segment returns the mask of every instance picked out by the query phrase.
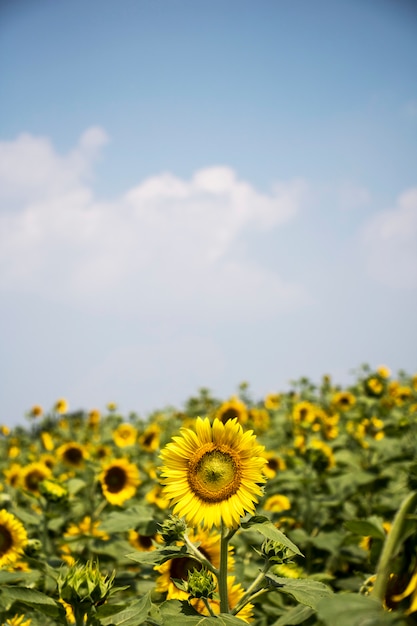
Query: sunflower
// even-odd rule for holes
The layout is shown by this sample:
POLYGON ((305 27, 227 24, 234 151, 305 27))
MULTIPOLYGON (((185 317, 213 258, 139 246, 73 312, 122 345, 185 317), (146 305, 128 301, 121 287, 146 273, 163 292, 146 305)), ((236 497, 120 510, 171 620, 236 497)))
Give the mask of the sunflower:
POLYGON ((223 403, 219 407, 216 412, 215 417, 225 424, 228 421, 232 419, 236 419, 238 423, 243 424, 247 422, 249 416, 248 411, 246 406, 240 399, 235 396, 233 396, 230 400, 223 403))
POLYGON ((264 447, 258 444, 252 430, 245 433, 236 418, 223 422, 216 418, 211 425, 208 418, 196 418, 195 430, 183 428, 180 436, 175 436, 160 454, 165 464, 162 468, 162 477, 164 485, 164 493, 174 506, 173 513, 185 517, 191 526, 201 523, 208 528, 223 524, 232 528, 238 526, 241 517, 247 512, 254 514, 258 497, 262 495, 261 483, 265 482, 263 471, 266 460, 264 456, 264 447))
POLYGON ((78 524, 74 523, 70 524, 65 532, 64 537, 67 539, 76 537, 80 536, 85 537, 92 537, 100 539, 106 542, 110 538, 108 534, 104 531, 99 528, 101 522, 97 521, 93 521, 90 516, 85 516, 78 524))
POLYGON ((125 459, 118 459, 110 462, 104 467, 99 477, 103 493, 108 502, 115 505, 121 505, 127 500, 131 498, 135 495, 137 487, 140 483, 139 472, 136 466, 125 459))
POLYGON ((148 452, 152 452, 156 451, 159 447, 161 428, 158 424, 151 424, 143 433, 138 440, 143 449, 148 452))
POLYGON ((26 531, 22 523, 13 515, 4 509, 0 511, 0 567, 7 566, 17 561, 23 548, 26 546, 28 540, 26 531))
POLYGON ((156 548, 155 542, 160 543, 161 541, 159 535, 155 534, 151 535, 145 535, 141 534, 133 529, 128 530, 128 541, 130 545, 139 551, 143 551, 147 552, 155 550, 156 548))
POLYGON ((22 488, 35 494, 39 493, 38 484, 45 479, 50 477, 52 471, 44 463, 38 462, 33 462, 22 468, 20 474, 19 478, 19 482, 22 488))
POLYGON ((306 401, 303 401, 296 403, 293 409, 293 419, 296 424, 306 425, 312 423, 315 417, 316 407, 310 402, 306 401))
POLYGON ((93 409, 89 411, 88 416, 88 426, 92 428, 97 427, 100 421, 101 415, 99 410, 97 409, 93 409))
POLYGON ((332 400, 332 404, 337 408, 342 411, 348 410, 354 406, 356 402, 355 396, 351 393, 347 391, 339 391, 341 392, 336 392, 333 396, 332 400))
MULTIPOLYGON (((228 590, 229 609, 232 611, 244 595, 244 590, 240 583, 235 583, 235 576, 228 576, 227 582, 228 590)), ((237 612, 236 617, 248 623, 252 621, 253 615, 253 605, 248 602, 241 610, 237 612)), ((202 599, 192 599, 190 603, 200 614, 208 616, 209 612, 202 599)), ((220 613, 220 604, 219 600, 213 599, 208 600, 213 613, 218 614, 220 613)))
POLYGON ((32 622, 31 618, 27 619, 25 615, 17 615, 17 614, 11 618, 7 618, 5 624, 4 622, 4 626, 29 626, 32 622))
POLYGON ((3 470, 4 476, 5 474, 6 483, 13 487, 17 487, 19 482, 22 470, 22 466, 16 463, 12 463, 8 468, 3 470))
POLYGON ((43 408, 39 405, 34 405, 31 409, 29 415, 31 416, 29 417, 37 418, 42 416, 43 412, 43 408))
POLYGON ((50 433, 46 431, 42 431, 40 434, 40 438, 44 449, 50 452, 54 449, 54 442, 52 437, 50 433))
MULTIPOLYGON (((194 569, 200 570, 202 566, 200 562, 191 556, 186 556, 168 560, 160 565, 154 567, 155 571, 160 572, 156 582, 156 590, 163 593, 167 592, 167 599, 177 599, 181 600, 188 599, 188 593, 176 586, 175 580, 187 581, 189 575, 194 569)), ((209 562, 217 569, 220 567, 220 544, 221 538, 219 533, 215 531, 207 531, 200 529, 189 532, 188 537, 190 541, 198 546, 198 549, 209 562)), ((229 554, 228 559, 229 566, 232 570, 234 565, 233 552, 233 548, 229 544, 228 549, 229 554)), ((178 546, 182 543, 178 541, 178 546)))
POLYGON ((267 478, 274 478, 278 471, 284 471, 287 467, 284 459, 274 453, 274 452, 270 451, 265 453, 266 463, 263 471, 267 478))
POLYGON ((84 446, 76 442, 70 442, 60 446, 57 450, 57 456, 68 466, 75 468, 79 468, 83 467, 85 461, 88 457, 88 452, 84 446))
POLYGON ((264 510, 274 512, 280 512, 285 511, 291 509, 291 505, 290 501, 288 497, 282 494, 274 494, 268 498, 265 502, 263 506, 264 510))
POLYGON ((113 440, 117 447, 124 447, 134 445, 136 441, 137 436, 137 432, 136 428, 132 425, 128 423, 123 423, 116 428, 113 433, 113 440))
POLYGON ((54 411, 59 414, 65 414, 68 412, 69 406, 67 400, 63 398, 59 398, 56 402, 54 406, 54 411))
POLYGON ((264 405, 266 409, 272 410, 276 410, 280 408, 281 402, 281 394, 277 393, 268 393, 264 399, 264 405))

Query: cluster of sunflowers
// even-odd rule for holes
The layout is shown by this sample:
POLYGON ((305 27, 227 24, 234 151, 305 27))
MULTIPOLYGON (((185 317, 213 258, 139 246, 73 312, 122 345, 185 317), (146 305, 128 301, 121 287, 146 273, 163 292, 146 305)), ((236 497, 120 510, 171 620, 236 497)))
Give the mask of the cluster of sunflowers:
POLYGON ((141 624, 191 626, 220 619, 228 626, 251 622, 260 626, 304 625, 313 626, 398 625, 416 624, 417 615, 417 378, 400 371, 394 379, 386 366, 372 370, 366 364, 354 373, 355 383, 345 389, 333 384, 328 375, 317 385, 305 378, 293 382, 288 392, 272 393, 255 402, 245 382, 229 400, 221 401, 203 388, 180 409, 170 408, 156 411, 144 419, 135 414, 122 416, 113 402, 103 411, 71 411, 65 399, 60 399, 47 414, 36 404, 27 414, 28 426, 0 427, 1 486, 0 491, 0 623, 6 626, 70 625, 137 626, 141 624))

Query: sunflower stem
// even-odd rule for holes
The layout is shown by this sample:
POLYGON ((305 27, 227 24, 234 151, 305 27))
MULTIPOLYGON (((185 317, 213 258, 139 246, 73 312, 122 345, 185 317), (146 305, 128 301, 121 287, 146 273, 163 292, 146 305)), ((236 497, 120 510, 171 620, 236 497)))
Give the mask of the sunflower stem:
POLYGON ((265 587, 257 590, 258 591, 254 591, 262 581, 265 577, 265 575, 271 566, 269 560, 266 560, 262 569, 254 580, 247 589, 242 597, 234 608, 232 612, 235 615, 250 601, 255 597, 266 591, 265 587))
POLYGON ((228 574, 228 546, 229 538, 227 529, 222 520, 221 533, 220 556, 220 569, 218 578, 218 582, 220 599, 220 613, 229 613, 228 592, 227 582, 228 574))
POLYGON ((215 613, 213 611, 207 598, 203 597, 202 599, 211 617, 216 617, 215 613))
POLYGON ((192 554, 192 555, 196 557, 199 562, 200 562, 210 571, 217 577, 219 576, 219 571, 212 564, 194 544, 190 540, 186 533, 184 536, 184 541, 187 547, 192 554))

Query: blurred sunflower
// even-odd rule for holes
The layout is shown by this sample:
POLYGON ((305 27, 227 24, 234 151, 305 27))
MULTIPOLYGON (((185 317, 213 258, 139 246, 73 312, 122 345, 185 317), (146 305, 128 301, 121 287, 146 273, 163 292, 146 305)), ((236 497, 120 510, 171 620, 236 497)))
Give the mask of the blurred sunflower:
POLYGON ((274 512, 280 512, 292 509, 290 501, 288 497, 282 494, 274 494, 268 498, 265 502, 263 506, 264 510, 274 512))
POLYGON ((306 457, 317 472, 322 472, 332 468, 335 466, 335 460, 333 452, 330 446, 318 439, 312 439, 308 444, 305 451, 306 457))
POLYGON ((152 489, 148 491, 145 497, 148 503, 156 505, 160 510, 166 510, 170 505, 170 501, 164 494, 163 489, 161 485, 155 485, 152 489))
POLYGON ((265 482, 263 471, 266 461, 264 454, 264 447, 258 444, 252 431, 244 432, 236 418, 223 422, 216 418, 211 425, 208 418, 197 418, 195 425, 196 431, 186 428, 181 429, 181 436, 175 436, 160 453, 164 463, 162 470, 163 492, 174 506, 173 513, 185 517, 191 525, 203 524, 208 528, 223 524, 232 528, 238 526, 241 517, 247 512, 254 514, 255 505, 262 494, 261 483, 265 482))
POLYGON ((137 550, 147 552, 155 550, 156 547, 155 542, 160 543, 159 535, 155 534, 151 535, 144 535, 140 533, 133 529, 128 530, 128 540, 129 544, 137 550))
POLYGON ((158 424, 151 424, 140 436, 138 440, 139 443, 145 451, 150 452, 156 451, 159 447, 161 428, 158 424))
POLYGON ((125 447, 134 445, 136 441, 137 437, 137 431, 135 427, 131 424, 127 423, 123 423, 116 428, 113 433, 113 439, 116 446, 121 447, 125 447))
POLYGON ((19 482, 20 476, 22 469, 21 465, 16 463, 12 463, 9 467, 3 470, 4 476, 5 474, 6 483, 13 487, 17 487, 19 482))
POLYGON ((287 467, 286 462, 279 456, 273 452, 269 451, 265 453, 266 463, 263 470, 266 477, 269 478, 274 478, 277 472, 285 470, 287 467))
POLYGON ((280 407, 281 403, 281 394, 275 393, 269 393, 271 394, 267 394, 264 400, 264 405, 266 409, 272 410, 276 410, 280 407))
POLYGON ((0 511, 0 567, 11 565, 19 559, 22 551, 28 542, 26 530, 22 524, 14 515, 4 509, 0 511))
POLYGON ((345 391, 341 391, 334 394, 332 399, 332 403, 335 407, 341 411, 345 411, 348 410, 354 406, 356 402, 356 398, 351 392, 345 391))
POLYGON ((40 434, 41 441, 43 446, 45 450, 50 451, 54 450, 54 442, 52 437, 50 433, 46 431, 42 431, 40 434))
POLYGON ((6 619, 5 623, 4 621, 4 626, 29 626, 32 624, 32 620, 30 618, 28 619, 27 620, 25 615, 17 615, 17 614, 14 616, 6 619))
POLYGON ((99 410, 97 409, 93 409, 89 411, 88 416, 88 426, 92 428, 94 428, 98 426, 100 422, 101 415, 99 410))
POLYGON ((118 459, 110 462, 104 467, 99 477, 103 493, 108 502, 114 505, 121 505, 127 500, 134 496, 137 488, 140 483, 139 472, 136 466, 125 459, 118 459))
POLYGON ((86 516, 78 523, 71 523, 68 527, 63 536, 67 539, 76 537, 80 536, 85 537, 92 537, 100 539, 106 542, 110 538, 108 534, 104 531, 99 528, 100 524, 100 520, 93 521, 91 516, 86 516))
MULTIPOLYGON (((236 577, 232 576, 228 576, 227 584, 228 588, 229 609, 232 611, 238 604, 244 594, 244 590, 240 583, 235 583, 236 577)), ((253 614, 253 604, 249 603, 236 613, 236 617, 248 623, 252 622, 253 614)), ((191 599, 190 604, 202 615, 209 616, 209 612, 203 600, 201 599, 191 599)), ((214 598, 208 600, 210 606, 213 612, 217 615, 220 613, 220 601, 214 598)))
POLYGON ((34 462, 29 464, 21 469, 18 482, 22 488, 35 494, 39 493, 38 485, 43 480, 51 476, 51 470, 44 463, 38 462, 34 462))
POLYGON ((293 409, 292 415, 295 423, 303 425, 308 424, 314 421, 316 411, 316 407, 310 402, 306 401, 303 401, 296 403, 293 409))
POLYGON ((238 423, 243 424, 247 422, 249 416, 248 411, 246 406, 240 399, 234 396, 228 401, 222 403, 215 413, 215 417, 225 424, 227 421, 231 420, 236 419, 238 423))
MULTIPOLYGON (((196 559, 191 556, 186 556, 169 560, 160 565, 153 567, 159 574, 156 583, 156 590, 162 593, 167 593, 167 599, 177 599, 182 600, 187 599, 189 594, 175 585, 175 580, 186 581, 190 572, 195 569, 199 571, 202 567, 201 563, 196 559)), ((209 562, 217 569, 220 567, 220 545, 221 539, 220 534, 216 531, 206 531, 201 529, 188 532, 188 536, 191 542, 197 545, 198 549, 209 562)), ((229 544, 228 549, 228 561, 230 569, 233 569, 234 564, 233 553, 233 548, 229 544)))
POLYGON ((43 408, 39 405, 33 405, 29 413, 30 417, 37 418, 42 416, 43 412, 43 408))
POLYGON ((76 442, 70 442, 60 446, 56 452, 58 457, 64 464, 73 468, 82 468, 86 459, 89 457, 88 452, 85 446, 80 444, 76 442))
POLYGON ((380 365, 382 366, 378 366, 376 372, 377 370, 378 375, 384 379, 388 379, 390 377, 391 373, 390 369, 386 366, 384 365, 380 365))
POLYGON ((54 411, 59 414, 65 414, 68 412, 69 406, 67 400, 63 398, 59 398, 56 402, 54 406, 54 411))
POLYGON ((264 432, 269 429, 270 423, 270 418, 268 410, 255 407, 250 409, 249 414, 250 425, 254 428, 255 432, 264 432))

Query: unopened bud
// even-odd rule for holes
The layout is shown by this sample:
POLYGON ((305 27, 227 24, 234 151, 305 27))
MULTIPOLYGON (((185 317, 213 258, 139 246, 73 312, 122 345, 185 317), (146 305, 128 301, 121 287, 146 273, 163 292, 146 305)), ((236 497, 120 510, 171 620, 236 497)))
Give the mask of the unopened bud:
POLYGON ((188 591, 191 596, 197 598, 213 598, 213 595, 216 588, 216 584, 212 574, 204 568, 200 570, 194 569, 189 573, 188 580, 188 591))
POLYGON ((170 515, 168 519, 161 525, 161 529, 160 533, 163 539, 166 544, 171 544, 183 539, 187 528, 185 521, 181 518, 171 515, 170 515))

